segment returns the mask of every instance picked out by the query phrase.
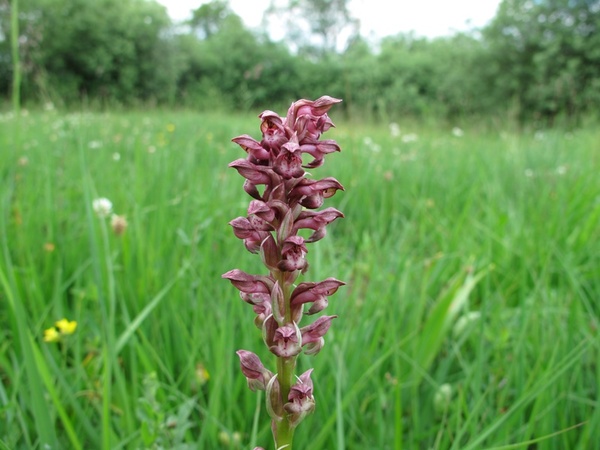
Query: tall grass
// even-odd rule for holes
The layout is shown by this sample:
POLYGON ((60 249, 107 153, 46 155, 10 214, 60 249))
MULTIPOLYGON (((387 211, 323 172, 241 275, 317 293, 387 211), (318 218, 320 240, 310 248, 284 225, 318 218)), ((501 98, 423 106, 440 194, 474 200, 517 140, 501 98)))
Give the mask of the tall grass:
MULTIPOLYGON (((344 150, 313 171, 316 177, 335 176, 347 188, 329 201, 347 215, 329 228, 329 236, 310 247, 311 281, 333 276, 349 283, 332 298, 329 313, 338 315, 319 358, 300 360, 300 369, 314 365, 317 409, 295 436, 298 449, 591 449, 600 441, 599 375, 600 221, 600 134, 597 129, 513 131, 508 127, 484 128, 464 124, 464 134, 431 124, 400 124, 401 134, 395 137, 387 127, 344 123, 331 111, 338 128, 327 132, 344 150)), ((242 179, 226 165, 243 154, 229 139, 242 133, 258 134, 256 117, 204 115, 184 112, 74 113, 47 111, 0 119, 0 171, 3 187, 0 200, 0 448, 25 449, 249 448, 270 445, 269 421, 261 397, 247 391, 234 350, 259 347, 260 334, 252 324, 253 312, 219 275, 236 267, 252 273, 263 270, 232 235, 228 221, 246 213, 242 179), (130 225, 120 237, 90 209, 93 198, 108 197, 130 225), (58 343, 42 342, 43 331, 64 317, 78 322, 77 332, 58 343)))

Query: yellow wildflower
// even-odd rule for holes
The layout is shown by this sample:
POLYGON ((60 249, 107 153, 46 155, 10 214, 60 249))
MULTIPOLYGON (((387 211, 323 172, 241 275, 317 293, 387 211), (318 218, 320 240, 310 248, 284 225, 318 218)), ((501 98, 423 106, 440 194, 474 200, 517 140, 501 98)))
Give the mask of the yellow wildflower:
POLYGON ((70 321, 65 318, 63 318, 55 323, 56 327, 60 330, 60 334, 63 335, 70 335, 74 333, 77 327, 77 322, 75 321, 70 321))
POLYGON ((61 337, 61 334, 53 327, 50 328, 45 330, 44 331, 44 336, 43 340, 50 343, 52 342, 56 342, 60 341, 61 337))
POLYGON ((166 128, 169 133, 170 133, 174 132, 176 128, 174 124, 170 123, 168 124, 167 124, 166 128))

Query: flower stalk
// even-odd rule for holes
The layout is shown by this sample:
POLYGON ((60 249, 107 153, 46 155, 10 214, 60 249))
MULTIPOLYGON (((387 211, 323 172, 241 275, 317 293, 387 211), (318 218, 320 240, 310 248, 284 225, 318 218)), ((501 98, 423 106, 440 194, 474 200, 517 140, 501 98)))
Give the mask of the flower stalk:
POLYGON ((335 208, 319 209, 327 199, 344 187, 334 178, 312 179, 305 169, 313 169, 322 165, 327 154, 341 150, 335 141, 319 139, 323 133, 334 126, 327 114, 330 108, 341 101, 326 95, 314 101, 303 99, 293 103, 284 118, 268 110, 259 115, 262 138, 259 142, 247 134, 232 139, 247 153, 246 159, 238 159, 229 164, 245 179, 244 189, 252 198, 249 204, 246 217, 238 217, 230 222, 235 236, 242 240, 247 250, 260 256, 268 271, 268 275, 252 275, 235 268, 222 275, 240 291, 241 299, 252 306, 256 316, 253 323, 261 330, 265 345, 276 358, 276 372, 268 370, 256 354, 246 350, 239 350, 240 365, 250 390, 266 390, 266 407, 271 419, 275 448, 292 450, 294 431, 306 416, 315 410, 311 369, 298 376, 295 372, 297 359, 300 353, 316 355, 324 345, 324 336, 336 316, 322 316, 311 323, 300 327, 303 318, 323 311, 328 305, 328 299, 344 282, 331 278, 318 282, 303 282, 296 284, 298 278, 308 270, 307 245, 323 238, 330 223, 344 215, 335 208))

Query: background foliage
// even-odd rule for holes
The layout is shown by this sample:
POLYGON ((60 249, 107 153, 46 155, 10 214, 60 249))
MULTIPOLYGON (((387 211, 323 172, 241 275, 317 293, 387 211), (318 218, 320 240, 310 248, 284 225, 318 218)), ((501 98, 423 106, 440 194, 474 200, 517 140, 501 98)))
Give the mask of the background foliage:
MULTIPOLYGON (((376 119, 406 115, 424 116, 431 113, 452 118, 468 115, 510 115, 522 120, 548 120, 594 114, 600 98, 600 0, 503 0, 493 21, 482 30, 429 40, 406 33, 389 37, 373 45, 356 33, 358 20, 348 13, 347 2, 291 1, 286 8, 270 8, 264 19, 292 17, 310 17, 309 24, 288 27, 290 33, 284 42, 273 42, 267 34, 246 29, 241 19, 230 10, 226 2, 217 0, 199 7, 187 24, 172 24, 164 8, 151 0, 33 0, 23 3, 19 17, 21 33, 20 46, 24 71, 23 92, 26 102, 49 101, 70 104, 130 105, 143 104, 183 105, 201 109, 258 109, 276 104, 286 105, 298 97, 313 98, 325 92, 345 99, 346 112, 376 119), (348 38, 343 40, 340 33, 344 29, 348 38)), ((12 73, 9 40, 9 2, 0 3, 0 91, 8 97, 12 73)))

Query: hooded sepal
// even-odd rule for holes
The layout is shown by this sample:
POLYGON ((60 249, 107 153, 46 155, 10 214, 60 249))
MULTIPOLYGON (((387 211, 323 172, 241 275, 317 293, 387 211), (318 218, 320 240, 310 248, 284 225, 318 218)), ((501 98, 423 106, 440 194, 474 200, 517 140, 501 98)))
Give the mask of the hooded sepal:
POLYGON ((258 162, 263 161, 268 162, 270 155, 269 151, 262 147, 260 143, 250 136, 248 135, 241 135, 231 140, 241 146, 248 154, 250 159, 254 162, 258 162))
POLYGON ((308 315, 313 314, 321 311, 328 306, 328 297, 334 294, 340 286, 346 285, 345 283, 334 278, 328 278, 325 280, 317 283, 311 282, 304 282, 299 284, 292 293, 290 301, 292 313, 306 303, 313 303, 307 313, 308 315))
POLYGON ((302 336, 302 345, 305 346, 304 353, 309 355, 313 355, 319 352, 324 345, 324 339, 323 337, 327 332, 331 325, 331 321, 338 317, 334 315, 335 316, 323 316, 321 317, 311 324, 300 329, 302 336))
POLYGON ((294 232, 300 229, 311 229, 315 231, 306 241, 307 243, 316 242, 325 236, 326 232, 326 226, 338 218, 342 218, 345 216, 339 210, 329 207, 317 212, 308 210, 301 212, 295 222, 293 228, 293 232, 294 232))

